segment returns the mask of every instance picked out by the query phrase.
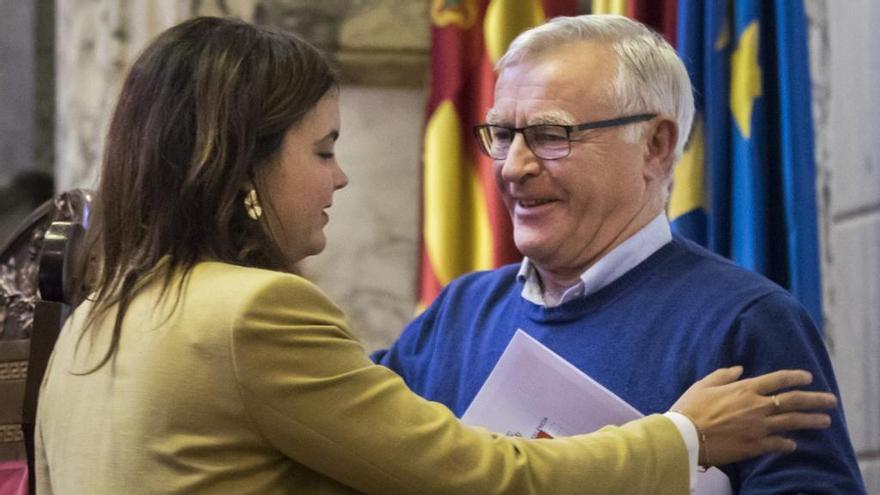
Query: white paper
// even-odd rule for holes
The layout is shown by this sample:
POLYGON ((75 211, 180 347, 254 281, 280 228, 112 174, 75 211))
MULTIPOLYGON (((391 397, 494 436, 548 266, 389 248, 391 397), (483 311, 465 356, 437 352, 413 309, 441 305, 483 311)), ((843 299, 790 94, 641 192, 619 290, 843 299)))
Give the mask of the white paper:
MULTIPOLYGON (((463 422, 512 436, 535 438, 565 436, 591 432, 608 425, 619 425, 640 418, 643 414, 590 377, 521 330, 517 330, 498 362, 462 417, 463 422)), ((698 481, 695 493, 703 495, 720 495, 733 494, 728 479, 722 471, 713 468, 703 473, 698 473, 698 481)))

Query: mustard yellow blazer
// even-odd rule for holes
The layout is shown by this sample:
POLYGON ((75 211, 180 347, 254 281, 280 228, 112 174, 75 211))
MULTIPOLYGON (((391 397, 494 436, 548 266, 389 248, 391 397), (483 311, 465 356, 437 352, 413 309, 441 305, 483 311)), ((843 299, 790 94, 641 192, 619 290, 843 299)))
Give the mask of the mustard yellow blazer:
POLYGON ((414 396, 395 373, 371 363, 360 343, 351 335, 342 313, 313 283, 293 275, 206 261, 197 265, 180 289, 161 299, 159 282, 148 283, 134 298, 124 321, 118 352, 109 363, 91 374, 75 374, 91 368, 107 349, 115 311, 102 320, 76 344, 91 304, 85 303, 70 317, 55 347, 41 391, 36 433, 38 494, 333 494, 362 492, 380 494, 648 494, 688 494, 687 452, 673 423, 659 415, 589 435, 549 440, 510 438, 461 425, 446 407, 414 396))

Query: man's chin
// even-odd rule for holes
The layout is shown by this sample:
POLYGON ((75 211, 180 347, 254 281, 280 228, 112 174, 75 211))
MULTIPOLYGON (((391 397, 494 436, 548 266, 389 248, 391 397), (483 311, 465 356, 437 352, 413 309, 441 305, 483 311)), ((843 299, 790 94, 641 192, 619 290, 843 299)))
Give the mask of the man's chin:
POLYGON ((552 243, 547 240, 545 236, 538 236, 533 233, 526 235, 517 235, 515 232, 514 241, 517 248, 524 256, 532 260, 539 260, 544 258, 552 251, 551 247, 552 243))

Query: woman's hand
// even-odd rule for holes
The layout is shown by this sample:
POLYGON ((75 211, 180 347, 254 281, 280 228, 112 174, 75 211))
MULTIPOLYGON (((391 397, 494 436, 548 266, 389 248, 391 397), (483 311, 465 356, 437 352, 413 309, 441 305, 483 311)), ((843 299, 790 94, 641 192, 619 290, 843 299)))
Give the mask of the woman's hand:
POLYGON ((803 370, 781 370, 756 377, 737 381, 743 371, 741 365, 717 370, 691 386, 670 409, 686 416, 694 422, 700 436, 699 464, 703 466, 722 465, 773 452, 793 452, 797 443, 779 434, 791 430, 827 428, 831 422, 830 416, 816 411, 836 407, 837 401, 833 394, 822 392, 789 391, 773 394, 781 389, 805 385, 812 383, 812 374, 803 370))

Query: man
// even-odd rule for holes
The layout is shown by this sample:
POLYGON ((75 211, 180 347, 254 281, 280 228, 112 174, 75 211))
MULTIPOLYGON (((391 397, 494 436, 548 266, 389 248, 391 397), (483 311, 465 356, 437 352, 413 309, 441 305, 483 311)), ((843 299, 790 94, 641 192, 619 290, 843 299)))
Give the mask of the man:
MULTIPOLYGON (((787 292, 760 276, 744 270, 672 234, 664 212, 674 164, 682 152, 693 118, 692 89, 683 63, 663 39, 640 24, 618 16, 583 16, 557 19, 521 35, 500 62, 494 106, 477 132, 481 149, 493 158, 497 183, 512 218, 516 245, 526 258, 521 265, 467 275, 451 283, 389 350, 378 352, 373 358, 400 373, 415 392, 449 406, 458 416, 464 412, 518 327, 524 330, 646 414, 665 411, 689 385, 718 367, 742 364, 750 377, 780 368, 806 368, 814 374, 812 389, 838 391, 831 365, 817 329, 804 310, 787 292)), ((723 467, 738 493, 865 493, 841 409, 837 409, 830 430, 794 434, 799 449, 791 455, 774 455, 723 467)))

